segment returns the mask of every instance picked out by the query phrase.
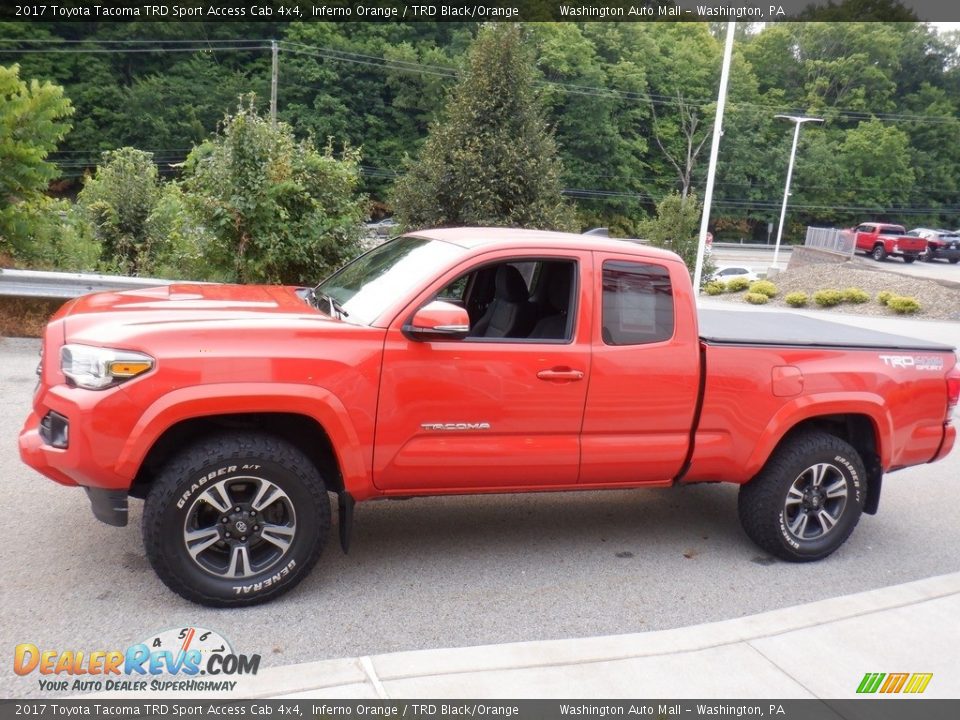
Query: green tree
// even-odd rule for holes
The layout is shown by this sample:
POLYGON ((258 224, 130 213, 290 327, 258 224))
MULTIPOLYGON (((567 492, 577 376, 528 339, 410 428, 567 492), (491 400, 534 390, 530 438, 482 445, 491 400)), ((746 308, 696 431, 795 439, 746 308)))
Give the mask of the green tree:
POLYGON ((160 179, 151 153, 128 147, 119 149, 102 153, 103 160, 93 176, 88 178, 78 197, 78 204, 92 228, 94 237, 100 242, 102 249, 102 260, 106 269, 136 275, 149 270, 156 247, 165 241, 150 220, 161 195, 160 179))
POLYGON ((561 195, 562 166, 534 87, 533 57, 518 24, 484 26, 471 48, 468 67, 461 82, 453 89, 444 119, 433 126, 418 158, 395 185, 394 202, 398 218, 408 227, 468 225, 489 225, 568 229, 573 226, 573 212, 561 195))
POLYGON ((7 247, 14 255, 30 241, 32 224, 29 220, 34 214, 31 208, 42 201, 48 182, 59 175, 56 166, 46 161, 48 154, 54 150, 70 129, 68 118, 73 112, 70 102, 64 97, 62 87, 33 80, 28 83, 20 79, 18 65, 0 68, 0 173, 0 248, 7 247))
MULTIPOLYGON (((684 198, 679 192, 674 191, 662 199, 657 205, 657 216, 641 223, 641 234, 653 246, 671 251, 679 255, 693 276, 699 244, 699 230, 702 214, 702 207, 695 193, 690 193, 684 198)), ((705 256, 702 277, 706 280, 715 268, 709 258, 705 256)))
POLYGON ((360 151, 347 147, 337 159, 330 144, 320 153, 309 140, 297 141, 290 127, 259 116, 252 96, 245 96, 234 115, 227 115, 217 136, 193 149, 187 161, 184 188, 190 205, 211 235, 207 259, 238 282, 314 283, 351 256, 357 248, 366 211, 366 200, 358 192, 360 151))

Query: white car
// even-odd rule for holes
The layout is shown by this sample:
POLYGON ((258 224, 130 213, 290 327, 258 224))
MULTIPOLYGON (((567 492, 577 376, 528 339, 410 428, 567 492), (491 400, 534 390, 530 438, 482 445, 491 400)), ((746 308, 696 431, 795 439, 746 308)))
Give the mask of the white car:
POLYGON ((744 278, 751 282, 759 279, 759 276, 751 268, 743 266, 724 266, 717 269, 711 276, 711 280, 715 280, 728 281, 735 278, 744 278))

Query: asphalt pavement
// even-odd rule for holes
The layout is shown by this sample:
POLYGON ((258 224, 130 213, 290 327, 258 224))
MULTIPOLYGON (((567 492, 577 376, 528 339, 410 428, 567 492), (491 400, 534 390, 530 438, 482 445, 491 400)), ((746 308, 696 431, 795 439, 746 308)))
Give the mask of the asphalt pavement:
MULTIPOLYGON (((358 508, 352 551, 345 557, 332 542, 310 577, 291 593, 266 606, 220 611, 193 605, 172 594, 156 579, 145 558, 139 534, 140 503, 132 503, 130 526, 117 530, 94 521, 81 490, 57 486, 21 464, 16 452, 16 436, 29 407, 38 350, 38 341, 0 339, 0 487, 5 513, 0 528, 0 649, 28 641, 46 649, 119 649, 164 629, 193 625, 217 630, 238 652, 262 654, 264 667, 410 651, 662 631, 743 617, 960 571, 955 549, 960 538, 955 509, 960 452, 935 465, 913 468, 887 476, 879 515, 865 516, 849 541, 833 556, 816 564, 792 565, 766 556, 743 535, 736 517, 736 488, 717 485, 655 490, 444 498, 365 503, 358 508)), ((960 324, 853 318, 853 323, 960 344, 960 324)), ((0 696, 42 696, 35 679, 15 676, 10 663, 0 664, 0 696)))

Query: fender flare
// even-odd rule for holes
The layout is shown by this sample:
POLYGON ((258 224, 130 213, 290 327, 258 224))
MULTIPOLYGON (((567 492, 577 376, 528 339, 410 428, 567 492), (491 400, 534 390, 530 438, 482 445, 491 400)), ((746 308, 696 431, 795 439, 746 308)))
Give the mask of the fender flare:
POLYGON ((891 460, 891 439, 893 435, 893 421, 882 397, 871 393, 824 393, 800 397, 779 409, 770 420, 755 446, 746 464, 746 475, 752 478, 765 464, 777 446, 792 429, 804 421, 823 416, 836 415, 863 415, 870 419, 874 427, 875 437, 881 468, 889 467, 891 460))
POLYGON ((370 485, 368 463, 361 453, 362 445, 345 406, 333 393, 322 387, 293 383, 258 383, 218 383, 178 388, 160 397, 149 406, 131 430, 126 443, 118 456, 115 466, 116 472, 124 477, 134 478, 151 448, 165 432, 179 422, 198 418, 241 413, 292 413, 312 418, 328 435, 347 490, 359 497, 370 495, 365 491, 370 485))

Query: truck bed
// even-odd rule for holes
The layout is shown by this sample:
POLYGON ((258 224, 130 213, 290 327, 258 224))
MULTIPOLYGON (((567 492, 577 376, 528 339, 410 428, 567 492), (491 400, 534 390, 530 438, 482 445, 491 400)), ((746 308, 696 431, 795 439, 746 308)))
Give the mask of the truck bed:
POLYGON ((751 313, 734 310, 700 309, 698 313, 701 340, 709 344, 720 345, 799 346, 809 346, 848 349, 890 349, 894 350, 952 352, 956 349, 949 345, 846 325, 796 314, 761 311, 751 313))

